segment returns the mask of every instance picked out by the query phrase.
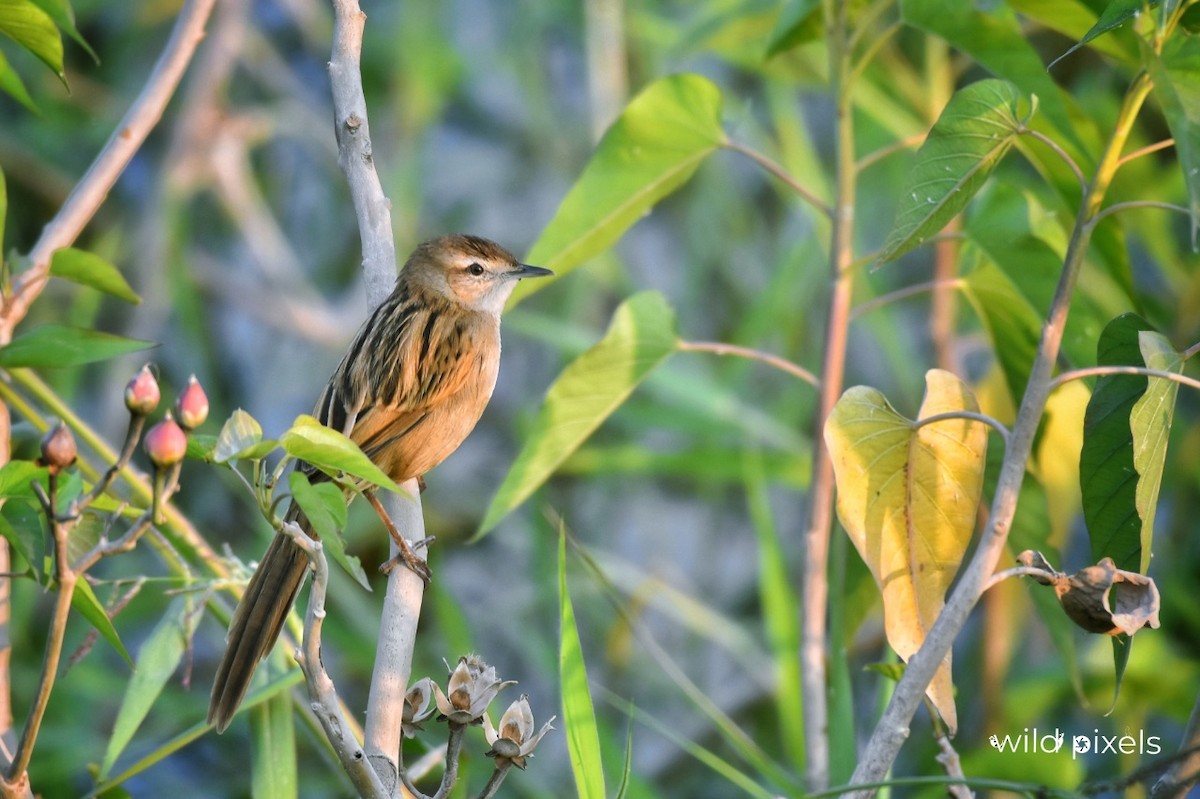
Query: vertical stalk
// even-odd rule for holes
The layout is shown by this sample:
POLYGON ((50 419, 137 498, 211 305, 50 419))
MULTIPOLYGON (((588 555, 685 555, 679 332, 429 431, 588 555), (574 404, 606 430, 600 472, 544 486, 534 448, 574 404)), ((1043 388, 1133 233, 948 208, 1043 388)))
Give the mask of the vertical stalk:
POLYGON ((836 167, 830 251, 830 275, 833 282, 825 341, 820 402, 813 433, 814 465, 810 521, 806 535, 803 586, 803 620, 801 642, 803 677, 805 736, 807 749, 806 780, 809 790, 823 790, 829 783, 828 701, 826 671, 829 541, 832 528, 834 485, 832 464, 822 436, 825 423, 842 391, 853 282, 853 234, 856 168, 854 149, 853 107, 848 79, 852 68, 848 46, 847 3, 825 3, 829 53, 830 86, 836 105, 836 167))
MULTIPOLYGON (((1085 193, 1064 260, 1064 265, 1017 417, 1008 442, 987 525, 973 557, 919 651, 910 660, 893 697, 877 725, 852 779, 852 785, 882 780, 908 734, 909 724, 928 684, 978 600, 1003 551, 1014 515, 1027 461, 1049 392, 1051 376, 1060 348, 1072 295, 1088 249, 1095 220, 1119 164, 1120 156, 1139 111, 1153 85, 1147 75, 1140 72, 1127 91, 1113 131, 1085 193)), ((869 790, 854 795, 870 795, 869 790)))

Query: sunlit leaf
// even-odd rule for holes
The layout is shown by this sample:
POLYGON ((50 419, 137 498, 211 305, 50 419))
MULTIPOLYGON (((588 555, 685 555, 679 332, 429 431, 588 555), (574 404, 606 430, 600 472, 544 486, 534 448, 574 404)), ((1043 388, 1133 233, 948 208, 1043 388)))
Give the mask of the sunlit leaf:
POLYGON ((1041 114, 1065 140, 1060 142, 1069 148, 1078 142, 1080 134, 1071 115, 1068 97, 1048 73, 1040 55, 1031 42, 1018 17, 1006 3, 979 3, 956 0, 900 0, 902 17, 908 24, 938 36, 968 55, 996 77, 1013 83, 1024 97, 1036 96, 1041 114))
POLYGON ((1119 27, 1129 20, 1136 17, 1146 5, 1153 6, 1157 5, 1159 0, 1111 0, 1102 12, 1096 22, 1077 43, 1055 59, 1048 65, 1048 69, 1105 33, 1119 27))
POLYGON ((1193 250, 1197 247, 1197 238, 1200 233, 1200 36, 1179 33, 1166 41, 1160 58, 1148 47, 1143 48, 1143 55, 1154 83, 1153 91, 1161 106, 1169 129, 1175 141, 1175 147, 1189 195, 1193 250))
POLYGON ((289 486, 294 500, 302 509, 327 550, 341 567, 367 590, 371 590, 368 579, 358 558, 346 554, 342 534, 348 519, 346 498, 337 486, 329 482, 310 483, 306 475, 294 470, 289 476, 289 486))
POLYGON ((108 359, 131 352, 155 347, 156 343, 113 335, 94 330, 54 324, 45 324, 28 330, 17 336, 6 346, 0 349, 0 367, 6 368, 27 367, 69 367, 108 359))
POLYGON ((253 416, 239 408, 234 411, 219 431, 212 455, 214 462, 225 463, 235 458, 258 459, 279 445, 275 440, 263 440, 261 427, 253 416))
POLYGON ((98 65, 100 62, 99 58, 77 29, 73 11, 67 0, 31 0, 50 16, 58 27, 69 35, 98 65))
MULTIPOLYGON (((688 180, 702 161, 725 140, 721 124, 721 93, 706 77, 681 73, 655 81, 636 96, 602 138, 591 159, 528 254, 528 262, 554 270, 559 278, 592 256, 608 247, 657 203, 688 180)), ((514 292, 513 303, 557 278, 539 281, 523 281, 514 292)))
POLYGON ((585 799, 604 799, 606 795, 598 730, 581 642, 566 578, 566 534, 560 533, 558 554, 560 627, 561 631, 559 660, 563 715, 563 728, 575 781, 576 795, 585 799))
POLYGON ((619 306, 603 339, 569 365, 549 389, 545 400, 528 434, 523 448, 492 501, 480 526, 480 535, 491 529, 497 522, 531 495, 592 433, 677 346, 674 313, 660 293, 644 292, 633 296, 619 306))
POLYGON ((30 0, 0 0, 0 33, 6 35, 30 51, 48 66, 60 79, 64 79, 63 64, 63 50, 61 36, 51 17, 30 0))
MULTIPOLYGON (((1148 377, 1146 390, 1130 411, 1130 424, 1133 440, 1133 463, 1138 475, 1135 504, 1141 523, 1141 560, 1139 572, 1145 574, 1149 566, 1155 515, 1179 384, 1166 378, 1148 377)), ((1149 368, 1170 372, 1182 372, 1183 358, 1162 335, 1148 330, 1138 333, 1138 345, 1145 365, 1149 368)))
MULTIPOLYGON (((1144 375, 1103 375, 1097 381, 1085 413, 1084 438, 1080 458, 1080 479, 1084 513, 1094 562, 1110 556, 1120 570, 1139 571, 1147 554, 1142 549, 1142 522, 1137 510, 1138 474, 1134 466, 1134 442, 1130 418, 1135 405, 1146 391, 1148 383, 1144 375)), ((1124 314, 1112 320, 1104 329, 1097 346, 1097 364, 1144 366, 1138 335, 1153 328, 1136 314, 1124 314)))
POLYGON ((879 262, 886 263, 919 246, 939 231, 966 206, 1014 142, 1022 126, 1016 115, 1019 95, 1013 85, 1004 81, 988 79, 974 83, 955 93, 919 150, 906 182, 897 217, 886 240, 879 262))
POLYGON ((312 416, 302 415, 297 417, 292 427, 281 436, 279 441, 288 455, 304 461, 326 472, 336 474, 340 472, 395 492, 401 492, 401 488, 374 464, 355 443, 341 433, 322 424, 312 416))
POLYGON ((52 257, 50 271, 51 275, 93 288, 121 299, 133 304, 140 304, 141 299, 133 290, 116 267, 96 254, 74 248, 68 247, 56 251, 52 257))
MULTIPOLYGON (((825 438, 834 465, 839 519, 874 576, 883 594, 886 633, 890 646, 906 661, 919 649, 944 604, 944 599, 975 529, 984 472, 988 427, 975 420, 950 419, 914 428, 914 423, 897 413, 878 390, 859 385, 844 392, 825 425, 825 438)), ((950 373, 936 369, 926 372, 926 392, 919 419, 954 411, 977 411, 977 405, 967 386, 950 373)), ((949 654, 926 691, 952 731, 957 726, 949 654)))
POLYGON ((118 653, 132 667, 133 661, 122 642, 106 611, 86 579, 78 579, 72 597, 72 607, 83 616, 118 653))
MULTIPOLYGON (((1079 485, 1079 458, 1082 446, 1085 409, 1090 398, 1090 391, 1082 381, 1072 381, 1061 386, 1050 395, 1047 401, 1031 464, 1031 470, 1045 490, 1048 501, 1049 526, 1056 542, 1065 541, 1071 523, 1081 508, 1082 500, 1079 485)), ((1045 549, 1043 543, 1013 545, 1017 549, 1045 549)))
POLYGON ((128 682, 100 768, 100 779, 107 777, 116 761, 129 743, 179 665, 186 650, 188 641, 201 615, 191 601, 180 595, 171 601, 163 615, 139 649, 135 668, 128 682))

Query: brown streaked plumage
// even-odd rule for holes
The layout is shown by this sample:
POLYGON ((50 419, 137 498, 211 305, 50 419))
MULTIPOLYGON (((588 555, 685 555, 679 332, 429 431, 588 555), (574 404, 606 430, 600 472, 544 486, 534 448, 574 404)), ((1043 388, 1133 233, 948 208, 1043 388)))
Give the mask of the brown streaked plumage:
MULTIPOLYGON (((347 435, 392 479, 399 482, 425 474, 457 449, 476 424, 493 392, 500 358, 499 316, 518 279, 551 274, 547 269, 525 265, 496 243, 475 236, 451 235, 424 242, 416 248, 399 274, 394 290, 361 327, 316 404, 314 415, 324 424, 347 435)), ((271 651, 307 572, 307 558, 284 534, 275 536, 248 584, 231 622, 225 651, 214 682, 207 719, 221 732, 227 727, 244 696, 258 662, 271 651)), ((425 578, 429 569, 413 551, 402 546, 402 560, 425 578)), ((316 536, 304 514, 293 504, 285 516, 311 536, 316 536)), ((305 463, 297 465, 315 481, 326 477, 305 463)))

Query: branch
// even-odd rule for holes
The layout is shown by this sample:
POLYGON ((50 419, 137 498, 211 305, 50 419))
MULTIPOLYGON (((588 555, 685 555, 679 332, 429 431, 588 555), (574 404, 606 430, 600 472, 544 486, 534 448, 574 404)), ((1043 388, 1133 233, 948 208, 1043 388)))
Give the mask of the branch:
POLYGON ((1044 144, 1064 162, 1075 176, 1081 188, 1086 191, 1088 182, 1081 169, 1071 156, 1055 141, 1041 132, 1024 127, 1020 132, 1044 144))
POLYGON ((1063 373, 1050 382, 1050 390, 1053 391, 1065 383, 1074 380, 1094 376, 1102 376, 1123 374, 1162 378, 1176 382, 1200 391, 1200 381, 1176 372, 1142 367, 1113 365, 1106 365, 1073 370, 1063 373))
POLYGON ((932 292, 940 288, 952 288, 957 289, 966 285, 964 279, 952 278, 939 279, 911 285, 879 296, 855 306, 850 313, 850 321, 854 321, 864 314, 895 301, 927 292, 932 292))
POLYGON ((1139 200, 1117 203, 1104 209, 1094 217, 1091 223, 1095 224, 1108 216, 1125 210, 1153 208, 1172 211, 1186 215, 1191 213, 1188 208, 1175 204, 1158 201, 1139 200))
MULTIPOLYGON (((886 774, 907 737, 909 725, 930 681, 981 595, 1005 547, 1025 473, 1025 468, 1050 390, 1052 371, 1060 349, 1072 297, 1090 240, 1092 218, 1099 212, 1106 192, 1115 173, 1120 153, 1152 85, 1146 73, 1140 73, 1131 84, 1117 118, 1117 123, 1088 187, 1065 254, 1063 268, 1038 346, 1036 356, 1005 454, 986 527, 974 554, 920 649, 910 658, 903 675, 877 725, 851 779, 853 786, 876 782, 886 774)), ((854 795, 869 795, 870 791, 859 791, 854 795)))
POLYGON ((754 161, 790 188, 816 210, 826 217, 832 217, 833 209, 791 175, 779 164, 753 149, 732 140, 726 140, 723 144, 726 148, 742 154, 754 161))
POLYGON ((946 420, 963 419, 981 422, 990 426, 998 432, 1007 444, 1012 432, 996 419, 983 413, 968 411, 950 411, 933 415, 917 420, 913 425, 913 431, 929 424, 946 420))
POLYGON ((176 21, 172 34, 141 92, 88 170, 55 216, 46 226, 29 255, 30 267, 14 278, 11 292, 0 310, 0 345, 8 342, 17 323, 23 319, 32 303, 40 294, 48 278, 52 255, 59 249, 72 245, 100 207, 118 178, 161 117, 198 45, 204 37, 204 27, 216 0, 188 0, 176 21))
MULTIPOLYGON (((340 165, 346 176, 358 220, 363 256, 362 263, 369 307, 375 308, 389 295, 395 282, 397 263, 389 204, 375 169, 361 77, 360 58, 365 17, 356 0, 333 0, 335 19, 332 54, 329 66, 340 165)), ((405 689, 411 676, 412 656, 425 583, 409 568, 395 568, 389 572, 367 711, 364 746, 370 764, 387 783, 398 777, 405 689)), ((412 497, 389 495, 383 498, 387 512, 411 542, 424 539, 423 513, 415 480, 405 484, 412 497)), ((394 542, 391 554, 398 554, 394 542)))
POLYGON ((692 352, 708 352, 720 355, 731 355, 758 361, 790 374, 819 389, 819 379, 812 373, 800 366, 781 357, 742 346, 717 342, 696 342, 681 340, 677 344, 678 350, 692 352))
POLYGON ((360 796, 367 797, 385 797, 390 796, 353 735, 342 711, 334 684, 324 668, 321 656, 321 630, 326 613, 325 600, 328 577, 328 567, 321 542, 310 538, 294 523, 286 523, 283 530, 305 552, 314 573, 305 620, 302 648, 296 652, 295 657, 305 675, 313 712, 360 796))

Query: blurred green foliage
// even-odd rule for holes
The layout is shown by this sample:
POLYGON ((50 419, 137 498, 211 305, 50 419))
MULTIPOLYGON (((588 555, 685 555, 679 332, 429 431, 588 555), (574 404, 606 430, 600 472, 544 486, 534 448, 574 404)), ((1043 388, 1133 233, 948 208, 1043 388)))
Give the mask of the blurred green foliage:
MULTIPOLYGON (((537 722, 561 712, 558 531, 570 531, 564 576, 593 699, 606 783, 636 798, 801 795, 805 749, 799 709, 797 601, 817 395, 804 380, 744 359, 680 351, 620 386, 635 391, 488 537, 467 547, 537 418, 544 393, 568 363, 599 341, 619 304, 648 289, 672 310, 680 339, 740 344, 820 372, 829 292, 829 219, 760 165, 766 158, 824 203, 832 202, 835 125, 820 4, 802 0, 391 3, 365 0, 364 79, 377 166, 392 206, 398 250, 439 232, 472 231, 524 252, 540 241, 550 257, 583 240, 573 273, 527 298, 505 318, 505 359, 496 395, 482 424, 459 452, 431 475, 424 501, 436 579, 426 599, 415 674, 444 678, 446 662, 474 649, 529 694, 537 722), (598 146, 593 132, 615 121, 596 99, 605 91, 629 100, 648 87, 691 88, 632 111, 598 146), (631 204, 586 192, 613 176, 654 187, 631 204), (679 121, 699 126, 675 151, 661 128, 645 143, 638 130, 679 121), (556 210, 579 223, 573 239, 540 239, 556 210), (593 53, 616 46, 626 73, 597 73, 593 53), (607 5, 623 9, 614 46, 593 13, 607 5), (605 160, 645 144, 653 166, 605 160), (623 781, 629 715, 633 714, 631 774, 623 781)), ((326 76, 331 10, 319 0, 226 0, 166 116, 77 245, 118 268, 138 307, 94 291, 95 282, 53 279, 18 334, 77 329, 154 342, 165 388, 199 374, 215 409, 203 434, 243 407, 275 438, 310 406, 366 311, 353 212, 337 165, 326 76)), ((226 619, 200 609, 220 584, 175 521, 160 536, 97 570, 94 590, 128 649, 179 664, 133 732, 120 699, 144 679, 78 618, 67 629, 74 660, 60 673, 30 774, 43 796, 84 795, 107 774, 136 796, 184 790, 212 795, 344 795, 349 789, 304 709, 290 657, 278 650, 250 702, 258 724, 237 723, 221 738, 200 729, 226 619), (266 768, 281 749, 292 752, 298 774, 266 768)), ((1005 585, 986 596, 954 650, 961 731, 955 742, 968 776, 1063 787, 1129 773, 1152 757, 998 753, 987 738, 1031 730, 1113 735, 1140 729, 1173 751, 1200 686, 1200 618, 1192 594, 1200 568, 1200 430, 1195 392, 1182 390, 1171 429, 1149 572, 1163 591, 1162 629, 1138 635, 1112 714, 1113 668, 1108 643, 1055 625, 1040 586, 1005 585)), ((853 240, 857 264, 873 263, 904 204, 916 146, 959 87, 994 76, 1039 99, 1028 125, 1056 142, 1088 173, 1115 118, 1156 14, 1107 30, 1053 66, 1103 16, 1102 0, 989 3, 851 2, 862 69, 851 95, 859 175, 853 240)), ((928 291, 871 301, 936 278, 931 245, 856 279, 846 383, 876 386, 909 416, 919 403, 925 369, 946 355, 1002 419, 1019 398, 1078 205, 1078 180, 1043 143, 1021 138, 967 207, 952 242, 961 296, 949 341, 935 340, 928 291)), ((75 1, 59 70, 44 23, 34 52, 0 41, 0 162, 8 204, 0 249, 15 269, 142 86, 181 4, 75 1)), ((1181 351, 1200 341, 1200 274, 1186 216, 1139 207, 1109 217, 1097 226, 1064 340, 1063 364, 1093 366, 1102 326, 1119 313, 1137 311, 1181 351)), ((872 727, 890 681, 863 666, 887 658, 875 585, 839 530, 834 532, 831 651, 834 782, 849 778, 855 740, 872 727)), ((1108 199, 1196 205, 1195 122, 1190 116, 1195 39, 1184 30, 1150 72, 1178 90, 1148 105, 1132 135, 1131 150, 1175 136, 1180 144, 1123 164, 1108 199)), ((29 460, 57 398, 103 441, 119 441, 126 419, 120 391, 147 354, 12 374, 13 457, 29 460)), ((226 471, 188 462, 176 504, 217 554, 254 559, 270 534, 253 501, 226 471)), ((379 599, 334 573, 324 653, 349 707, 365 706, 379 599)), ((1026 480, 1013 533, 1061 555, 1064 570, 1090 562, 1082 512, 1050 487, 1051 451, 1026 480), (1056 529, 1048 505, 1069 519, 1056 529)), ((37 678, 50 604, 34 579, 12 579, 12 693, 18 726, 37 678)), ((551 732, 526 772, 509 776, 505 796, 561 796, 573 791, 567 742, 551 732)), ((350 508, 348 546, 368 566, 387 560, 386 543, 368 507, 350 508)), ((919 713, 896 775, 940 775, 927 717, 919 713)), ((36 552, 37 514, 11 500, 0 518, 36 552)), ((481 737, 469 736, 463 773, 476 792, 488 770, 481 737)))

